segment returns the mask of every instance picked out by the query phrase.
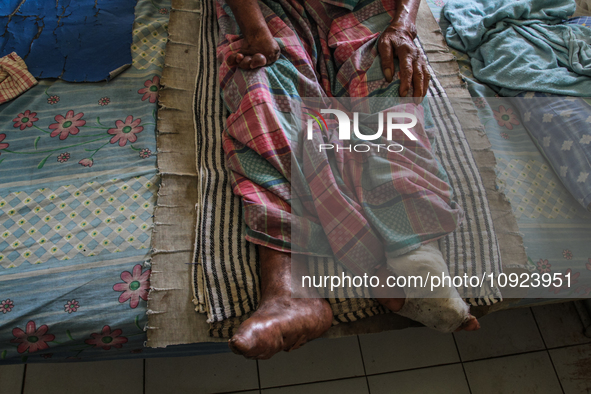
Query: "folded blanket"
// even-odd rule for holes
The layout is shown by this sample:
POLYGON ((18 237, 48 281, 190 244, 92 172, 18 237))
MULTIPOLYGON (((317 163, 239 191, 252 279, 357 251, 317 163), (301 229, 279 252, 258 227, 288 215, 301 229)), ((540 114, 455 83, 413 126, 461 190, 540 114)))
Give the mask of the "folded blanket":
POLYGON ((14 52, 1 58, 0 59, 0 104, 13 99, 37 84, 37 80, 30 74, 24 61, 14 52))
POLYGON ((450 0, 443 9, 443 14, 447 20, 442 22, 448 44, 452 47, 470 55, 474 76, 481 81, 488 84, 504 96, 515 96, 521 91, 532 91, 586 97, 591 93, 591 29, 585 26, 560 24, 575 12, 575 3, 571 0, 450 0))

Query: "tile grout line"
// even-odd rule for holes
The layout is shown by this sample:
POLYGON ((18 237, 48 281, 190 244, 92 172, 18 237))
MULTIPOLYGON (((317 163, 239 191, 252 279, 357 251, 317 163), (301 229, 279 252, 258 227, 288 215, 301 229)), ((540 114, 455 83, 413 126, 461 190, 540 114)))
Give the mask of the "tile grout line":
POLYGON ((257 372, 257 377, 259 393, 263 392, 262 391, 261 383, 260 378, 259 364, 259 360, 256 360, 257 372))
POLYGON ((364 377, 362 376, 349 376, 351 377, 346 377, 330 379, 325 380, 311 381, 299 383, 275 386, 265 387, 264 390, 290 387, 301 386, 320 383, 333 382, 340 381, 358 379, 364 377))
POLYGON ((22 380, 21 387, 21 394, 24 394, 25 386, 25 381, 27 369, 28 364, 25 364, 24 367, 22 380))
POLYGON ((550 354, 548 349, 546 349, 546 352, 549 358, 556 377, 558 381, 563 394, 565 393, 565 391, 563 387, 562 382, 559 376, 558 375, 554 362, 550 354))
POLYGON ((460 360, 460 362, 462 369, 468 388, 470 394, 472 394, 472 390, 470 384, 465 368, 459 348, 454 334, 452 332, 452 336, 457 353, 460 360))
POLYGON ((506 357, 518 356, 521 355, 534 353, 538 352, 542 352, 547 350, 549 349, 538 349, 536 350, 532 350, 515 353, 500 355, 496 356, 492 356, 484 358, 473 359, 473 360, 462 361, 462 363, 468 363, 484 361, 488 360, 501 358, 506 357))
POLYGON ((545 349, 548 350, 548 347, 545 340, 539 325, 536 318, 535 314, 532 308, 530 307, 529 306, 530 311, 535 323, 538 330, 538 332, 542 340, 545 349))
POLYGON ((549 352, 549 350, 543 335, 540 327, 538 323, 534 312, 532 308, 530 306, 530 312, 533 318, 545 348, 547 354, 549 358, 556 377, 559 383, 559 385, 562 391, 562 393, 565 393, 560 377, 559 377, 553 360, 549 352))
MULTIPOLYGON (((353 376, 338 378, 322 380, 317 380, 291 384, 266 387, 263 389, 271 389, 289 387, 294 386, 298 386, 310 384, 330 382, 345 380, 356 379, 364 377, 360 375, 358 376, 353 376)), ((389 371, 370 374, 364 376, 369 377, 383 375, 394 373, 403 372, 426 369, 435 367, 446 366, 450 365, 461 364, 460 362, 455 362, 451 363, 436 364, 422 367, 393 371, 389 371)))
POLYGON ((362 347, 360 342, 360 338, 359 335, 356 335, 357 337, 360 352, 363 368, 364 374, 368 391, 369 394, 371 394, 371 392, 370 388, 367 374, 365 364, 362 347))

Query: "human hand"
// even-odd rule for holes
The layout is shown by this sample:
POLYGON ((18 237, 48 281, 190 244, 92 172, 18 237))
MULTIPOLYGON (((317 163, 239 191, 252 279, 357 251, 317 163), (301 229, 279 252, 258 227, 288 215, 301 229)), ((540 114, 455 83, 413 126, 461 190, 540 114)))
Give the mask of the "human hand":
POLYGON ((280 48, 278 44, 271 34, 267 31, 260 34, 256 34, 252 36, 244 38, 246 45, 243 45, 238 52, 231 54, 228 59, 228 63, 231 67, 235 65, 240 68, 248 70, 270 65, 280 58, 280 48))
POLYGON ((427 92, 430 79, 430 74, 427 67, 426 61, 420 50, 416 47, 413 41, 416 36, 416 29, 414 24, 397 24, 393 23, 387 28, 380 37, 378 43, 378 48, 381 58, 381 65, 386 81, 392 82, 395 70, 394 63, 394 54, 398 57, 400 69, 400 87, 399 91, 401 97, 406 97, 411 86, 413 87, 413 96, 417 98, 414 102, 420 102, 427 92))

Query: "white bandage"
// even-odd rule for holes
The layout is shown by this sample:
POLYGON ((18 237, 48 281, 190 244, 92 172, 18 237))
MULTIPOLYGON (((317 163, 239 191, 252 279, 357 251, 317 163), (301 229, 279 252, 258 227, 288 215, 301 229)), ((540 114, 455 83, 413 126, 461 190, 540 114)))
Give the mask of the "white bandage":
MULTIPOLYGON (((452 332, 470 319, 469 307, 461 298, 455 287, 445 286, 437 287, 432 290, 428 286, 424 288, 418 287, 405 287, 406 300, 401 310, 397 313, 423 324, 428 327, 444 332, 452 332)), ((408 277, 413 276, 421 276, 425 282, 428 276, 439 276, 443 273, 449 275, 448 269, 436 241, 425 245, 405 255, 395 258, 387 258, 388 267, 395 275, 408 277)))

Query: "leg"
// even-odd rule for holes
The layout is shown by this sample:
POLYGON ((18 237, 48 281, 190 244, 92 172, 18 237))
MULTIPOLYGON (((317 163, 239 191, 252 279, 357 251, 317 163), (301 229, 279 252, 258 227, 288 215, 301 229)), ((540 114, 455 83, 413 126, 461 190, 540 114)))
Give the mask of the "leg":
MULTIPOLYGON (((469 313, 469 308, 461 298, 456 289, 452 287, 440 287, 434 290, 434 293, 426 294, 430 289, 411 288, 407 287, 405 292, 398 288, 400 298, 378 298, 379 302, 387 308, 404 316, 424 324, 429 327, 445 332, 450 332, 464 329, 468 331, 476 330, 480 327, 476 318, 469 313)), ((444 260, 436 241, 434 241, 398 258, 387 259, 390 271, 384 267, 378 270, 377 274, 383 284, 387 277, 393 273, 407 277, 411 275, 420 276, 426 280, 427 274, 434 275, 449 274, 444 260)), ((379 288, 377 293, 373 292, 376 297, 380 297, 379 288)))
POLYGON ((229 341, 229 345, 234 353, 241 354, 248 358, 261 359, 267 359, 282 350, 289 351, 298 348, 310 340, 317 338, 330 328, 332 323, 332 311, 327 301, 319 297, 315 289, 306 289, 299 286, 292 286, 291 280, 292 276, 291 271, 293 263, 298 275, 309 275, 306 259, 292 258, 289 254, 259 246, 261 261, 261 286, 262 298, 257 310, 249 319, 242 323, 235 335, 229 341), (317 298, 291 298, 296 297, 312 296, 317 298))

